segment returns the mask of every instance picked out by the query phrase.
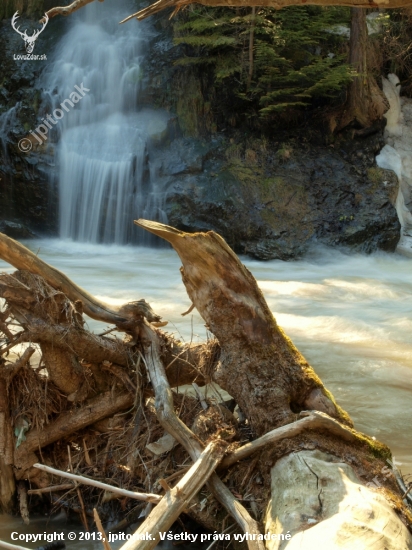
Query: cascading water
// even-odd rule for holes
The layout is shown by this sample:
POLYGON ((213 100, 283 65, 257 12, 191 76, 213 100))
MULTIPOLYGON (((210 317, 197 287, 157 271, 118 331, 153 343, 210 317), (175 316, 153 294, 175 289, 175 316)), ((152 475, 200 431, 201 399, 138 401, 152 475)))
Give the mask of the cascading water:
POLYGON ((142 81, 142 50, 149 31, 145 25, 117 25, 124 13, 130 13, 130 2, 110 2, 89 6, 78 15, 58 46, 52 64, 43 77, 44 105, 48 105, 47 114, 59 109, 63 116, 50 130, 51 140, 59 141, 56 153, 60 209, 60 237, 86 242, 100 242, 121 244, 137 241, 138 231, 131 221, 142 215, 161 221, 166 221, 150 170, 147 148, 150 133, 166 127, 168 118, 164 113, 152 111, 138 111, 138 99, 142 81), (72 107, 68 101, 64 110, 60 106, 76 90, 75 85, 83 90, 83 97, 72 107))

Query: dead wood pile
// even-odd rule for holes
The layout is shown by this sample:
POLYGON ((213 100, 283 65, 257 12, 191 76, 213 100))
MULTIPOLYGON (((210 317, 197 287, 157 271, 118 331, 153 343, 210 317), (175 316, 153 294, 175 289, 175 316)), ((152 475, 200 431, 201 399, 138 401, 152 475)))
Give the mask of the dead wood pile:
MULTIPOLYGON (((167 530, 183 511, 211 531, 256 534, 255 540, 246 541, 250 549, 265 548, 259 537, 273 520, 273 483, 274 468, 279 458, 319 450, 332 462, 348 464, 363 487, 385 468, 390 452, 386 446, 354 430, 349 416, 339 407, 309 365, 277 325, 253 277, 219 236, 211 233, 190 235, 160 224, 139 220, 139 225, 171 242, 183 262, 182 277, 190 298, 216 338, 199 345, 184 345, 160 328, 164 324, 143 299, 114 309, 102 303, 15 241, 0 234, 0 257, 18 269, 14 274, 0 274, 0 296, 4 301, 0 313, 0 497, 3 510, 12 510, 18 485, 21 504, 28 497, 28 508, 21 506, 22 516, 42 507, 52 513, 62 508, 77 515, 86 527, 92 527, 94 507, 104 522, 118 521, 112 532, 147 516, 140 529, 155 533, 155 543, 139 540, 139 533, 125 545, 125 550, 155 546, 159 530, 167 530), (83 476, 135 493, 134 498, 92 486, 78 484, 51 473, 50 467, 83 476), (105 334, 92 334, 85 324, 85 315, 111 324, 105 334), (227 402, 218 396, 221 387, 234 398, 227 402), (190 395, 180 387, 191 383, 197 392, 190 395), (207 397, 199 397, 198 387, 208 384, 207 397), (33 467, 38 462, 50 468, 33 467)), ((405 531, 412 518, 394 476, 382 491, 396 519, 405 531)), ((293 536, 306 529, 301 520, 289 530, 293 536)), ((327 518, 319 512, 316 524, 327 518)))

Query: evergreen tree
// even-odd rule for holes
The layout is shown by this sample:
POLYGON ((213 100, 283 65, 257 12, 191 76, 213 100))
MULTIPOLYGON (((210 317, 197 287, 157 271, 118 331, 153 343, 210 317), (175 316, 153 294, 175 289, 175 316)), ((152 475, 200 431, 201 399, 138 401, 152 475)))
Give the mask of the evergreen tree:
POLYGON ((313 6, 294 6, 280 10, 269 8, 209 8, 192 6, 184 19, 175 24, 175 44, 185 44, 189 47, 186 57, 179 59, 178 63, 213 66, 215 85, 228 87, 240 98, 259 110, 261 115, 265 117, 288 108, 307 107, 316 97, 335 98, 354 75, 353 69, 346 63, 345 38, 333 32, 334 25, 349 22, 349 10, 345 8, 325 8, 313 6))

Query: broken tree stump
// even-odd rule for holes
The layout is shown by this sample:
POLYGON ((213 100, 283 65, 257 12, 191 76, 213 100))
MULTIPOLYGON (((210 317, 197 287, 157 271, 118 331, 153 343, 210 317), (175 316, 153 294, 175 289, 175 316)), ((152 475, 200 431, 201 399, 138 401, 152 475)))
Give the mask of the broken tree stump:
MULTIPOLYGON (((169 242, 182 260, 182 278, 191 300, 220 344, 220 358, 212 375, 213 379, 233 397, 245 415, 255 435, 261 436, 292 421, 298 412, 314 410, 327 414, 350 428, 353 424, 346 412, 341 409, 307 362, 277 324, 254 278, 221 237, 213 232, 189 234, 156 222, 137 220, 136 224, 169 242)), ((381 514, 383 526, 379 532, 371 518, 364 517, 366 535, 356 543, 356 549, 379 548, 412 548, 412 536, 383 496, 386 507, 371 505, 379 499, 374 498, 373 490, 362 485, 355 470, 356 464, 359 471, 366 458, 372 473, 377 468, 383 468, 390 452, 386 446, 352 430, 348 430, 355 438, 347 442, 340 432, 313 436, 313 441, 309 445, 302 434, 295 434, 293 452, 270 468, 271 492, 266 508, 265 532, 277 535, 290 534, 291 540, 270 540, 265 544, 269 550, 300 548, 316 550, 320 544, 329 550, 354 547, 353 537, 345 537, 345 533, 352 533, 362 528, 356 513, 360 505, 356 498, 356 485, 370 503, 369 509, 381 514), (330 475, 323 478, 324 489, 315 484, 307 499, 307 505, 302 509, 294 504, 299 501, 298 495, 305 494, 310 467, 306 465, 304 449, 307 444, 310 450, 317 446, 333 452, 318 455, 320 469, 327 468, 330 463, 340 463, 339 455, 348 456, 348 449, 352 448, 351 464, 345 464, 346 478, 351 480, 353 489, 348 501, 344 499, 345 492, 332 489, 345 486, 340 467, 329 468, 330 475), (281 465, 286 461, 305 466, 306 475, 297 475, 286 480, 281 465), (279 493, 282 478, 288 489, 279 493), (305 545, 314 524, 317 528, 311 532, 310 545, 305 545), (313 521, 307 521, 308 509, 313 521), (333 509, 334 521, 329 521, 333 509), (352 510, 345 514, 348 505, 352 510)), ((392 484, 393 498, 401 502, 396 484, 392 484)), ((267 465, 272 455, 268 451, 261 454, 267 465)), ((311 472, 312 478, 321 479, 311 472)))

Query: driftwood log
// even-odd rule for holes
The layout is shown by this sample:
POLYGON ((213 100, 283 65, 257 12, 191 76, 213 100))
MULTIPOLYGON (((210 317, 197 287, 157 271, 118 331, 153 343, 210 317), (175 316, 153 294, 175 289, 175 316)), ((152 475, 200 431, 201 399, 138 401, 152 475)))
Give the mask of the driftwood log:
MULTIPOLYGON (((167 531, 183 511, 210 529, 225 533, 229 516, 235 533, 243 534, 243 543, 252 550, 304 548, 402 550, 412 547, 412 539, 407 527, 412 517, 394 473, 389 467, 391 452, 385 445, 356 431, 348 414, 340 408, 311 367, 276 322, 253 276, 219 235, 212 232, 188 234, 158 223, 142 220, 135 223, 171 243, 182 261, 182 279, 190 298, 216 339, 200 345, 183 345, 159 328, 160 319, 143 299, 114 309, 96 299, 15 241, 0 234, 0 256, 19 270, 12 275, 0 274, 0 296, 5 300, 0 316, 0 496, 3 509, 12 509, 16 485, 30 499, 47 497, 84 517, 101 503, 129 497, 130 512, 144 510, 136 499, 158 502, 123 550, 148 550, 158 541, 160 531, 167 531), (232 407, 215 399, 194 397, 175 387, 194 382, 196 387, 210 382, 221 386, 233 399, 232 407), (85 329, 83 314, 115 326, 99 337, 85 329), (67 477, 67 464, 75 471, 73 484, 58 484, 58 476, 67 477), (75 482, 91 478, 95 488, 88 493, 75 482), (141 534, 147 531, 153 534, 153 541, 142 540, 141 534), (31 487, 28 493, 24 482, 30 479, 31 487), (232 412, 235 404, 239 412, 236 419, 232 412), (106 489, 103 500, 97 491, 106 489), (21 358, 9 356, 17 351, 21 358)), ((93 517, 105 516, 104 506, 93 517)))
MULTIPOLYGON (((338 5, 359 8, 383 8, 387 9, 408 7, 412 5, 412 0, 374 0, 369 2, 365 0, 195 0, 158 0, 147 7, 142 9, 123 20, 122 23, 134 18, 141 20, 165 9, 173 7, 176 12, 188 5, 195 3, 215 7, 221 6, 228 7, 246 7, 250 6, 263 7, 270 7, 278 9, 293 5, 299 5, 308 4, 324 6, 338 5)), ((67 6, 55 7, 47 11, 48 18, 52 18, 59 15, 67 16, 95 0, 75 0, 67 6)))

